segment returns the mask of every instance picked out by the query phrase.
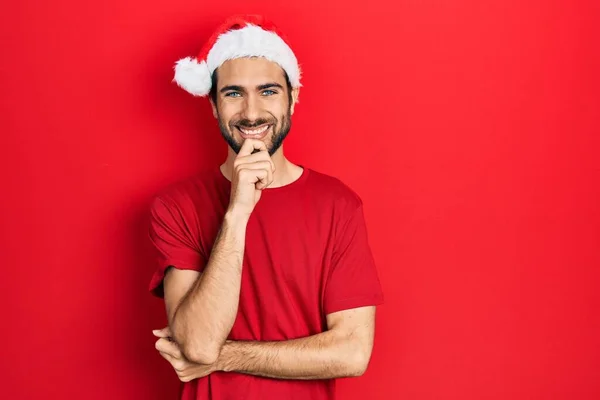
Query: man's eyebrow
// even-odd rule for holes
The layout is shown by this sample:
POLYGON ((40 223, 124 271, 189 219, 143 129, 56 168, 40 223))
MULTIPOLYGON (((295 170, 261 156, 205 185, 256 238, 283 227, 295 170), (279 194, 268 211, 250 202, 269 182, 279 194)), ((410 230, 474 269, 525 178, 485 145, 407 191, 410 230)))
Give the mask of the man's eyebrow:
MULTIPOLYGON (((271 88, 278 88, 283 90, 283 86, 275 82, 270 82, 272 83, 268 83, 257 86, 255 90, 260 91, 271 88)), ((235 91, 244 92, 245 90, 242 86, 236 85, 228 85, 223 87, 219 90, 222 94, 223 93, 227 91, 235 91)))
POLYGON ((278 88, 283 90, 283 86, 277 83, 273 82, 272 83, 268 83, 261 85, 257 86, 257 90, 263 90, 271 88, 278 88))
POLYGON ((225 86, 219 90, 221 91, 219 92, 223 93, 231 90, 243 92, 244 91, 243 87, 236 85, 227 85, 229 86, 225 86))

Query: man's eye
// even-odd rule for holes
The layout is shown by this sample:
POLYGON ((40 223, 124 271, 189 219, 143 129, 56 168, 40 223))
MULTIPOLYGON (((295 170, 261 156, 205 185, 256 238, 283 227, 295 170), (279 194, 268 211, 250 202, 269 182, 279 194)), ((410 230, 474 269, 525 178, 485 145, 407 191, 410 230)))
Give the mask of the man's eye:
POLYGON ((264 94, 262 95, 270 96, 274 94, 276 94, 276 92, 272 90, 266 90, 262 92, 264 94))
POLYGON ((241 95, 237 92, 230 92, 225 94, 226 97, 238 97, 236 96, 241 95))

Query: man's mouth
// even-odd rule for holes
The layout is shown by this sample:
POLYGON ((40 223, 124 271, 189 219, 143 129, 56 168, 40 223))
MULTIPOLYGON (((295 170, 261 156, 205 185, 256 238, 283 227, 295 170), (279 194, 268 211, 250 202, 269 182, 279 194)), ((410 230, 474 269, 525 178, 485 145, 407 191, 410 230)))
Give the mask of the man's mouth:
POLYGON ((265 136, 271 126, 271 124, 267 124, 254 128, 248 128, 237 125, 236 127, 241 133, 244 138, 249 138, 247 137, 256 138, 261 138, 265 136))

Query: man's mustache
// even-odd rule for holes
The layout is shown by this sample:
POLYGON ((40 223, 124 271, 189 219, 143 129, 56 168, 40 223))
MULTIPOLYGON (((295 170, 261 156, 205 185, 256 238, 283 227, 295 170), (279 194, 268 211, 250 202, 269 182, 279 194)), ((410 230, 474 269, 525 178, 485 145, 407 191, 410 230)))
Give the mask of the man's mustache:
POLYGON ((267 124, 274 124, 274 121, 262 118, 254 121, 251 121, 247 119, 245 119, 232 123, 233 126, 237 126, 247 128, 251 128, 256 127, 267 124))

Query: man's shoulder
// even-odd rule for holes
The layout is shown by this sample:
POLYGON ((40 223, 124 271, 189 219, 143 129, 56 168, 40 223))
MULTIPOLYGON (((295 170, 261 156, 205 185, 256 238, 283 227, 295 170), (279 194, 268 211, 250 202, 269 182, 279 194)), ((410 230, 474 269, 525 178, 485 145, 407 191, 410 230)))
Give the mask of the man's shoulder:
POLYGON ((352 209, 362 206, 362 198, 358 193, 349 183, 339 176, 331 173, 326 173, 322 171, 310 168, 311 175, 310 179, 311 183, 310 187, 314 191, 315 195, 324 200, 327 199, 339 206, 346 206, 352 209))
POLYGON ((217 181, 215 174, 214 168, 207 168, 193 174, 169 182, 165 184, 158 190, 154 194, 151 200, 152 204, 159 203, 165 203, 169 205, 179 206, 187 204, 192 204, 198 201, 197 197, 203 193, 209 193, 210 187, 214 185, 217 181))

